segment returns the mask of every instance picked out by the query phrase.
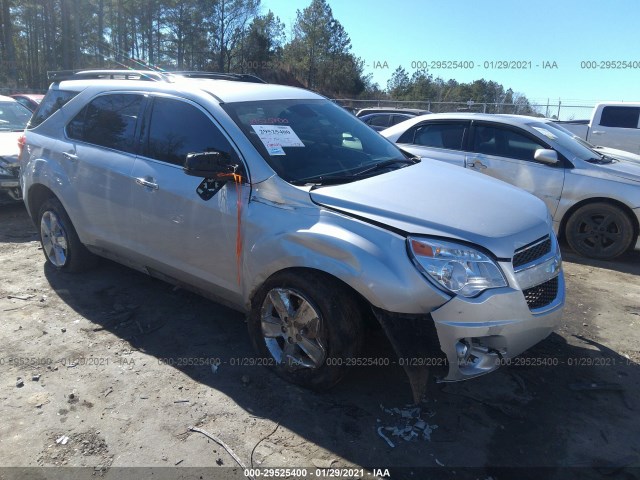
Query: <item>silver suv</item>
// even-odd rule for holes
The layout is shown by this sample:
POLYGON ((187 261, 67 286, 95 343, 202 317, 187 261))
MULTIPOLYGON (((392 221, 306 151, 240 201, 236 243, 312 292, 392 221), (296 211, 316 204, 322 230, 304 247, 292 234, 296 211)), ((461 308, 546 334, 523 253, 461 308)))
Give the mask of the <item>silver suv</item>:
POLYGON ((58 76, 31 121, 21 156, 21 184, 27 209, 38 227, 47 261, 62 271, 78 271, 92 265, 96 255, 113 259, 153 276, 196 291, 248 314, 248 330, 257 352, 285 379, 320 390, 336 383, 350 366, 373 361, 359 356, 365 317, 378 319, 410 377, 416 398, 424 388, 425 366, 447 365, 445 380, 464 380, 496 369, 504 358, 514 357, 547 336, 559 321, 565 297, 560 255, 548 210, 540 199, 503 182, 437 162, 424 162, 409 156, 340 107, 325 98, 302 89, 251 82, 252 78, 184 73, 90 71, 58 76))

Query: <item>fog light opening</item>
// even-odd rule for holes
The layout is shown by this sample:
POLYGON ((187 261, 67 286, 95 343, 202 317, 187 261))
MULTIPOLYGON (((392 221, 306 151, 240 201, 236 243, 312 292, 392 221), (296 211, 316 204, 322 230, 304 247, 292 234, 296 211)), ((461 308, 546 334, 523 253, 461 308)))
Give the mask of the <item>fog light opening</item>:
POLYGON ((468 359, 470 347, 468 342, 465 340, 461 340, 457 342, 455 347, 459 363, 466 363, 468 359))
POLYGON ((502 355, 506 352, 486 345, 483 338, 473 337, 468 337, 459 340, 455 345, 455 351, 457 358, 458 368, 460 373, 463 377, 470 378, 492 371, 499 367, 502 355))

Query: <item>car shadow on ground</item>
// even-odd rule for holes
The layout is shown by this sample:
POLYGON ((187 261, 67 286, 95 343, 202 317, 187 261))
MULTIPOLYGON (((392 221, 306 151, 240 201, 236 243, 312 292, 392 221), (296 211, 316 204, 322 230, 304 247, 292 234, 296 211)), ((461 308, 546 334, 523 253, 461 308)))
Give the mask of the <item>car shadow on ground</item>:
POLYGON ((640 275, 640 249, 637 248, 627 252, 613 260, 600 260, 592 259, 578 255, 566 245, 562 245, 561 249, 563 261, 566 261, 583 265, 605 269, 635 275, 640 275))
MULTIPOLYGON (((96 270, 70 276, 45 265, 45 274, 52 288, 70 307, 95 325, 88 334, 97 343, 106 330, 136 349, 162 361, 201 384, 221 392, 236 402, 237 406, 256 417, 269 419, 302 438, 305 445, 314 444, 351 463, 371 468, 390 468, 394 478, 512 478, 496 474, 498 468, 514 468, 518 478, 598 478, 603 474, 627 475, 629 465, 638 466, 638 450, 640 369, 636 363, 602 345, 575 336, 567 339, 555 334, 499 370, 481 378, 454 384, 431 382, 424 402, 420 403, 419 419, 410 412, 411 390, 381 330, 371 330, 363 357, 388 359, 389 366, 354 367, 340 384, 327 393, 316 393, 288 384, 255 362, 242 315, 203 298, 105 260, 96 270), (391 429, 415 426, 420 419, 432 428, 429 441, 421 429, 417 439, 405 440, 391 429), (215 375, 209 364, 198 360, 215 358, 221 362, 215 375), (177 359, 196 359, 193 365, 178 365, 177 359), (380 432, 395 445, 391 448, 380 432)), ((270 440, 277 443, 277 433, 270 440)))
POLYGON ((39 240, 37 230, 26 213, 26 209, 24 203, 20 201, 10 200, 0 200, 0 220, 4 226, 0 232, 0 243, 19 243, 35 241, 39 240))

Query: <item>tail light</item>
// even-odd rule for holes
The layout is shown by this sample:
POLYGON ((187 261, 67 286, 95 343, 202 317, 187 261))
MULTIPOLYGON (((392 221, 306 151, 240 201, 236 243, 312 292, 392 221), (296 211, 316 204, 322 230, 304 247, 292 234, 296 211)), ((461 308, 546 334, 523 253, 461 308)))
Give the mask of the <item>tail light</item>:
POLYGON ((23 149, 26 143, 26 137, 23 133, 20 137, 19 135, 17 142, 19 150, 19 156, 23 155, 22 154, 23 149))

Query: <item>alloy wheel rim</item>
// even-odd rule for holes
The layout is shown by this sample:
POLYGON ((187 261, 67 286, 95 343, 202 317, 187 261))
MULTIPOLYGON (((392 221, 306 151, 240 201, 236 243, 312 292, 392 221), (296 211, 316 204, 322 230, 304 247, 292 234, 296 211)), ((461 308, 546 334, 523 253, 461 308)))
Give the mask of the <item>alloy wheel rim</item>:
POLYGON ((597 255, 604 253, 617 248, 618 243, 622 238, 622 230, 614 215, 610 214, 593 214, 595 215, 584 216, 580 220, 575 238, 585 249, 597 255))
POLYGON ((66 264, 68 257, 68 243, 65 230, 61 224, 57 215, 51 211, 46 211, 43 215, 41 220, 40 229, 43 248, 47 257, 52 264, 57 267, 62 267, 66 264))
POLYGON ((292 289, 284 288, 274 288, 268 292, 263 303, 261 311, 261 327, 264 340, 267 348, 276 362, 291 370, 302 368, 319 368, 324 362, 326 355, 326 350, 322 337, 322 319, 317 309, 304 295, 292 289))

